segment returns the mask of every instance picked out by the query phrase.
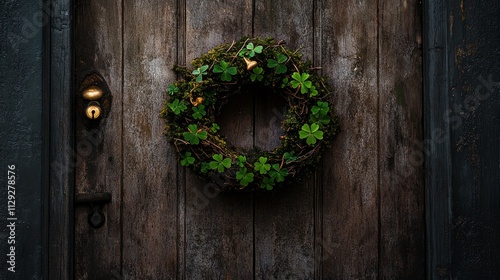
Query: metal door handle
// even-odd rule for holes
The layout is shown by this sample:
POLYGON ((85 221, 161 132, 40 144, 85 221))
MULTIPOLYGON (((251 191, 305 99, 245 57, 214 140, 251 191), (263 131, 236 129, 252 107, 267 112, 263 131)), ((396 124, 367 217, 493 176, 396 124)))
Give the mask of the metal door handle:
POLYGON ((111 202, 112 195, 108 192, 104 192, 102 193, 78 194, 75 197, 75 205, 88 204, 90 209, 88 216, 88 220, 89 224, 95 228, 98 228, 104 225, 106 218, 103 212, 102 208, 104 204, 111 202))
POLYGON ((85 77, 80 86, 78 94, 78 109, 85 118, 88 125, 93 126, 98 125, 101 120, 106 117, 110 110, 112 97, 109 89, 103 77, 96 72, 93 72, 85 77))
POLYGON ((101 107, 99 101, 103 96, 103 91, 99 86, 95 85, 91 85, 83 91, 82 96, 84 100, 89 101, 87 105, 85 110, 85 114, 88 119, 94 120, 99 118, 101 114, 101 107))

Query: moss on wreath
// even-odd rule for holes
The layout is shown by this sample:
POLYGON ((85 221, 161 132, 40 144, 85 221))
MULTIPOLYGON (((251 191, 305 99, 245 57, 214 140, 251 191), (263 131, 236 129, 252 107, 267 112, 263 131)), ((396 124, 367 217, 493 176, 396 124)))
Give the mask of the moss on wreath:
POLYGON ((338 130, 338 123, 329 103, 330 89, 325 79, 315 74, 310 62, 303 62, 301 53, 286 48, 282 42, 277 42, 272 38, 262 39, 245 37, 236 42, 220 45, 192 61, 193 69, 177 66, 173 69, 182 77, 167 88, 168 96, 160 116, 166 120, 166 134, 179 153, 181 165, 189 167, 200 176, 216 183, 222 191, 236 191, 271 190, 288 185, 298 179, 318 162, 324 149, 330 144, 338 130), (280 146, 271 151, 263 151, 258 148, 246 149, 231 146, 218 132, 220 128, 214 119, 231 96, 258 87, 264 87, 267 91, 283 96, 289 108, 282 123, 282 128, 285 134, 280 138, 280 146))

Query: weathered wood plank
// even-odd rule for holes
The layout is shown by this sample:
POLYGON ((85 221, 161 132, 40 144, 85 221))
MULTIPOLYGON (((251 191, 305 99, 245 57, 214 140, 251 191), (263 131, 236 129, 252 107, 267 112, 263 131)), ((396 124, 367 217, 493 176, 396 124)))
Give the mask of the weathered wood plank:
POLYGON ((169 82, 175 80, 175 74, 170 70, 177 57, 178 44, 175 30, 177 26, 177 1, 125 1, 123 7, 124 12, 123 41, 124 46, 123 129, 123 216, 122 220, 123 240, 123 277, 130 279, 171 279, 177 274, 177 210, 177 161, 175 149, 169 145, 163 134, 164 122, 158 116, 163 104, 165 91, 169 82))
POLYGON ((74 235, 73 214, 73 203, 74 177, 71 149, 74 142, 74 123, 67 120, 73 119, 74 109, 70 109, 74 103, 73 95, 67 93, 72 92, 73 78, 71 74, 73 70, 72 30, 73 26, 72 2, 67 0, 54 0, 52 8, 45 11, 50 14, 50 24, 46 25, 47 30, 46 51, 45 55, 49 56, 50 78, 48 82, 50 90, 50 100, 44 100, 51 103, 46 108, 50 108, 49 117, 50 135, 45 135, 50 143, 49 159, 50 161, 49 184, 47 208, 49 227, 48 224, 47 260, 48 266, 47 279, 67 279, 73 276, 73 239, 74 235))
POLYGON ((426 1, 423 30, 424 40, 424 64, 423 87, 425 141, 421 147, 426 156, 425 169, 426 202, 427 264, 427 279, 452 278, 450 265, 451 261, 451 207, 449 198, 451 186, 450 143, 450 135, 443 114, 449 108, 447 92, 449 87, 447 59, 447 38, 449 17, 446 3, 438 1, 426 1))
MULTIPOLYGON (((186 171, 186 244, 185 253, 186 269, 185 274, 187 279, 253 279, 253 200, 251 195, 220 194, 214 191, 213 186, 195 177, 191 172, 186 171)), ((186 5, 186 63, 190 64, 191 60, 219 44, 238 39, 242 36, 251 34, 252 8, 252 2, 248 0, 243 2, 234 0, 217 2, 211 1, 197 1, 187 0, 186 5)), ((228 140, 237 146, 249 147, 253 144, 252 115, 252 96, 238 96, 226 106, 225 116, 218 117, 222 130, 222 134, 227 136, 228 140)))
MULTIPOLYGON (((267 194, 255 196, 255 279, 313 279, 315 267, 314 254, 314 178, 310 177, 302 183, 280 192, 271 197, 267 194)), ((287 48, 300 49, 306 59, 313 59, 313 2, 295 1, 257 1, 255 3, 254 30, 256 36, 264 37, 271 36, 278 40, 284 40, 288 42, 287 48)), ((284 112, 284 100, 269 94, 256 95, 255 126, 255 146, 270 150, 279 145, 279 137, 282 133, 280 126, 284 112)))
POLYGON ((91 70, 96 70, 104 77, 111 91, 113 98, 110 114, 98 128, 90 128, 84 125, 84 118, 78 111, 76 118, 76 165, 75 170, 76 182, 75 193, 111 192, 113 196, 110 204, 104 206, 103 211, 106 216, 106 221, 102 228, 95 229, 88 223, 89 205, 78 205, 75 211, 75 279, 90 279, 111 278, 119 275, 121 267, 121 219, 120 206, 122 167, 122 107, 122 73, 121 2, 78 1, 76 6, 75 29, 75 50, 77 82, 76 91, 84 77, 89 74, 91 70))
POLYGON ((420 1, 408 1, 403 3, 395 0, 384 0, 379 2, 379 111, 379 130, 380 208, 380 228, 379 277, 386 279, 423 279, 425 270, 424 223, 424 214, 423 153, 418 144, 422 141, 422 81, 421 66, 422 54, 421 50, 420 1))
POLYGON ((332 101, 340 120, 341 130, 331 150, 325 153, 323 180, 323 239, 316 243, 323 250, 323 279, 375 279, 378 275, 378 206, 377 202, 378 182, 378 122, 377 61, 377 1, 350 1, 321 1, 317 3, 322 13, 317 17, 321 41, 320 53, 323 72, 334 86, 332 101))

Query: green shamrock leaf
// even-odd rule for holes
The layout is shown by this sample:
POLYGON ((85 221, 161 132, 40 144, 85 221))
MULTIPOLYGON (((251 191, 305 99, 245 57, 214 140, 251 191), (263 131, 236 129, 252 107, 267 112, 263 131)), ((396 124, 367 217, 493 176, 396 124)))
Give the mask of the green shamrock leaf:
POLYGON ((277 60, 271 59, 268 60, 267 66, 270 68, 275 68, 275 73, 278 74, 282 74, 287 72, 287 68, 285 64, 284 64, 288 59, 288 57, 287 56, 283 54, 279 54, 277 58, 277 60))
POLYGON ((182 101, 178 99, 176 99, 172 102, 167 104, 169 108, 173 111, 175 115, 179 115, 182 112, 187 109, 187 108, 186 104, 182 101))
POLYGON ((181 156, 181 165, 184 166, 188 166, 194 163, 195 162, 195 158, 193 157, 192 156, 191 152, 187 152, 181 156))
POLYGON ((209 168, 209 164, 206 162, 202 162, 201 165, 201 172, 205 174, 208 172, 209 168))
POLYGON ((206 115, 205 106, 200 104, 200 105, 192 107, 193 113, 192 115, 194 119, 201 119, 206 115))
POLYGON ((245 49, 242 50, 239 54, 240 57, 246 56, 244 57, 250 58, 254 57, 256 53, 262 53, 263 48, 262 46, 258 46, 254 47, 254 44, 251 42, 247 44, 245 49))
POLYGON ((246 163, 247 159, 246 160, 246 156, 241 155, 237 157, 236 161, 239 167, 244 167, 244 163, 246 163))
POLYGON ((327 124, 330 122, 330 117, 328 116, 329 108, 328 102, 317 101, 317 105, 312 106, 311 111, 312 115, 310 119, 312 123, 327 124))
POLYGON ((172 84, 168 87, 167 91, 169 95, 173 95, 178 92, 179 92, 179 88, 177 87, 173 84, 172 84))
POLYGON ((211 127, 211 131, 214 133, 218 133, 217 132, 220 128, 220 127, 217 123, 213 123, 211 127))
POLYGON ((278 164, 273 164, 272 166, 273 170, 270 171, 269 174, 271 178, 272 179, 277 181, 275 182, 283 182, 285 177, 288 175, 288 170, 285 168, 280 168, 280 165, 278 164))
POLYGON ((236 179, 239 180, 240 180, 240 184, 245 187, 248 186, 249 183, 254 181, 254 175, 252 172, 248 173, 247 172, 247 168, 243 167, 238 171, 236 173, 236 179))
POLYGON ((204 65, 196 69, 191 73, 196 76, 196 82, 202 82, 203 78, 203 77, 201 76, 209 74, 207 72, 209 66, 208 65, 204 65))
POLYGON ((188 127, 188 132, 184 132, 183 135, 184 139, 192 144, 196 145, 199 144, 200 140, 205 140, 207 137, 207 132, 205 131, 198 130, 197 125, 195 124, 190 124, 188 127))
POLYGON ((299 132, 299 135, 300 139, 306 139, 306 143, 309 145, 313 145, 316 144, 317 140, 322 140, 323 138, 323 131, 319 130, 319 125, 315 123, 310 124, 312 125, 306 124, 304 124, 299 132))
POLYGON ((254 169, 259 172, 261 173, 259 174, 265 174, 270 170, 271 166, 270 164, 266 163, 267 162, 267 158, 265 157, 260 157, 258 162, 255 162, 254 165, 254 169))
POLYGON ((209 164, 210 169, 215 170, 216 170, 221 173, 225 171, 225 169, 230 168, 231 166, 231 160, 228 158, 222 158, 224 157, 220 154, 215 154, 211 157, 215 160, 213 162, 212 160, 209 164))
POLYGON ((317 117, 321 116, 325 116, 328 114, 329 110, 329 103, 327 102, 318 101, 316 106, 315 104, 311 109, 312 114, 317 117))
POLYGON ((288 78, 286 76, 282 81, 281 89, 282 88, 283 88, 287 87, 290 83, 288 78))
POLYGON ((219 64, 214 66, 213 72, 216 73, 221 73, 221 80, 224 81, 230 82, 232 80, 232 76, 237 74, 237 68, 235 67, 229 67, 229 65, 227 62, 223 61, 222 60, 219 64))
POLYGON ((269 191, 273 189, 275 184, 274 180, 268 177, 265 177, 260 185, 261 188, 269 191))
POLYGON ((252 82, 255 82, 255 80, 262 81, 264 76, 262 75, 263 71, 263 68, 259 67, 257 67, 253 69, 253 73, 251 74, 250 78, 252 82))
POLYGON ((318 95, 319 93, 316 88, 315 86, 311 86, 309 89, 310 97, 313 97, 318 95))
POLYGON ((289 153, 290 152, 285 152, 284 155, 285 162, 288 163, 297 159, 297 156, 294 156, 293 152, 289 153))
POLYGON ((299 74, 298 72, 294 72, 292 75, 292 79, 291 84, 292 88, 300 88, 301 93, 304 94, 309 92, 309 90, 312 86, 312 82, 308 80, 308 79, 310 75, 306 73, 299 74))

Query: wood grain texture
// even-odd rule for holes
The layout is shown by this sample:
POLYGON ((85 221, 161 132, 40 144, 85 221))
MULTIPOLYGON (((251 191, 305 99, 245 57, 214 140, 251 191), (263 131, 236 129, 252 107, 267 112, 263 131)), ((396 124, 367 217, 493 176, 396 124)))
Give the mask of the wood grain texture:
POLYGON ((73 80, 72 37, 72 2, 65 0, 53 1, 54 7, 50 12, 50 25, 46 25, 49 40, 45 41, 50 58, 50 79, 49 83, 50 93, 50 121, 50 133, 47 138, 50 144, 49 158, 50 162, 48 201, 48 227, 47 258, 48 268, 46 272, 48 279, 68 279, 73 276, 73 249, 74 239, 73 211, 74 176, 71 152, 74 141, 74 109, 70 109, 74 103, 73 95, 69 94, 73 89, 73 80))
MULTIPOLYGON (((273 196, 257 194, 255 204, 255 279, 313 279, 315 270, 314 249, 314 191, 313 178, 309 177, 304 182, 296 184, 289 189, 281 191, 273 196)), ((264 37, 271 36, 278 40, 286 40, 288 48, 295 50, 300 48, 306 59, 313 59, 313 38, 314 34, 313 21, 313 2, 295 1, 255 1, 254 32, 256 36, 264 37)), ((280 126, 285 110, 283 100, 278 96, 267 94, 256 95, 255 126, 256 135, 255 140, 255 145, 264 149, 271 150, 279 145, 279 137, 282 133, 280 126)))
POLYGON ((426 252, 427 270, 427 279, 438 279, 451 278, 451 223, 451 207, 449 198, 451 186, 450 151, 450 129, 445 129, 448 125, 443 117, 443 112, 449 109, 447 92, 449 87, 447 57, 448 9, 444 2, 426 1, 423 30, 424 40, 424 50, 426 57, 424 64, 423 87, 425 141, 421 147, 426 156, 425 169, 426 203, 426 230, 427 248, 426 252))
MULTIPOLYGON (((238 195, 217 193, 211 184, 198 179, 189 170, 186 174, 186 226, 185 273, 186 279, 253 279, 253 197, 248 194, 238 195)), ((188 1, 186 3, 186 63, 190 64, 191 60, 219 44, 237 40, 242 36, 251 34, 252 8, 252 1, 188 1)), ((253 143, 252 114, 253 103, 250 95, 236 96, 227 106, 225 111, 226 117, 218 118, 222 128, 222 134, 227 136, 229 141, 240 147, 251 147, 253 143)))
MULTIPOLYGON (((255 199, 255 218, 254 222, 255 230, 255 278, 260 279, 294 279, 311 279, 314 275, 314 237, 313 198, 312 177, 304 181, 272 195, 266 194, 256 194, 255 199)), ((255 128, 256 132, 255 145, 266 150, 271 150, 279 145, 279 136, 283 135, 280 125, 285 109, 285 103, 282 97, 268 93, 256 94, 255 121, 255 128)))
POLYGON ((399 1, 385 0, 379 2, 379 106, 379 130, 380 214, 379 277, 386 279, 425 279, 424 244, 424 195, 423 172, 424 155, 418 144, 422 138, 422 78, 421 67, 422 55, 421 48, 420 13, 421 7, 419 1, 408 1, 403 3, 399 1))
POLYGON ((112 202, 102 207, 106 217, 106 221, 102 228, 96 229, 88 223, 89 205, 78 205, 75 211, 75 279, 96 279, 111 278, 120 275, 121 265, 121 208, 122 152, 122 61, 121 2, 114 1, 103 3, 96 1, 80 1, 75 4, 78 11, 75 20, 76 49, 75 51, 77 82, 76 92, 85 76, 92 71, 98 71, 106 81, 113 97, 110 114, 98 127, 87 127, 84 123, 85 119, 81 112, 77 112, 76 121, 76 137, 75 148, 77 160, 75 168, 76 183, 75 192, 81 193, 112 192, 112 202))
POLYGON ((164 124, 158 115, 162 107, 168 82, 175 79, 175 74, 170 70, 177 57, 177 50, 179 46, 176 41, 177 17, 177 1, 125 1, 123 7, 123 45, 124 54, 123 82, 123 195, 122 199, 123 261, 123 277, 130 279, 171 279, 177 272, 177 210, 177 156, 174 148, 168 144, 163 134, 164 124))
MULTIPOLYGON (((87 60, 103 74, 115 93, 111 118, 105 123, 104 140, 96 162, 78 167, 78 191, 88 191, 96 181, 101 186, 121 185, 118 197, 105 211, 109 215, 103 241, 116 229, 115 220, 121 223, 116 239, 104 245, 104 249, 120 240, 122 248, 117 264, 107 266, 100 275, 133 279, 261 279, 357 279, 422 277, 423 270, 423 188, 421 165, 408 173, 414 155, 412 149, 422 134, 421 119, 419 21, 418 2, 396 3, 392 0, 359 2, 354 0, 340 3, 321 1, 207 1, 186 0, 161 2, 126 0, 123 4, 79 3, 79 14, 98 17, 93 27, 76 29, 86 38, 94 38, 81 43, 82 61, 87 60), (339 116, 342 131, 313 176, 305 182, 275 195, 223 194, 178 165, 177 153, 162 134, 164 122, 158 116, 168 84, 178 78, 170 69, 174 64, 189 65, 191 60, 219 44, 252 35, 287 40, 289 49, 300 49, 306 59, 313 59, 334 86, 332 101, 339 116), (112 15, 102 20, 104 12, 112 15)), ((274 95, 241 93, 231 100, 217 120, 230 143, 242 147, 256 146, 270 150, 279 144, 279 124, 283 116, 283 101, 274 95)), ((80 278, 87 277, 87 268, 97 263, 82 255, 77 263, 81 268, 80 278)), ((100 242, 93 237, 85 239, 77 239, 80 252, 100 242)), ((84 231, 84 211, 80 209, 78 235, 93 234, 84 231)), ((79 126, 78 140, 84 137, 79 126)), ((109 250, 109 256, 116 256, 116 251, 109 250)), ((111 257, 101 257, 111 263, 111 257)))
POLYGON ((377 36, 377 1, 347 1, 337 2, 323 1, 318 3, 321 10, 319 19, 321 42, 320 54, 323 73, 335 87, 332 101, 340 121, 341 130, 331 150, 325 152, 323 176, 323 239, 317 243, 323 247, 323 279, 374 279, 378 277, 378 245, 379 235, 378 224, 379 220, 378 205, 378 143, 377 36))

